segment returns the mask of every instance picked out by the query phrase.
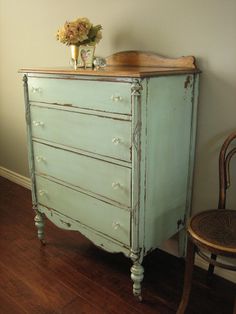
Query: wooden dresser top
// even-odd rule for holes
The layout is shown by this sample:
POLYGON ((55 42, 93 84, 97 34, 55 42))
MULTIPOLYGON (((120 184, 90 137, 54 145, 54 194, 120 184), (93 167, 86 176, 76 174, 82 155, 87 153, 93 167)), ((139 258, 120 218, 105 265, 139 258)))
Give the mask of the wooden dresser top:
POLYGON ((71 68, 24 68, 19 71, 21 73, 55 74, 76 75, 97 76, 120 77, 124 77, 141 78, 167 75, 193 73, 198 73, 200 72, 195 63, 195 59, 193 56, 189 56, 173 59, 162 57, 157 54, 137 51, 126 51, 114 54, 106 58, 107 66, 103 68, 96 69, 90 68, 85 69, 81 68, 75 70, 71 68))

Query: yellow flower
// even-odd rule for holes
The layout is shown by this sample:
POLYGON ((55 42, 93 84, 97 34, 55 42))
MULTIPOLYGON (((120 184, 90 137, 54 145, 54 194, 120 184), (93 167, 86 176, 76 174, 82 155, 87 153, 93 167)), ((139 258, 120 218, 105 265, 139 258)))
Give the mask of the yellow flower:
POLYGON ((76 44, 74 45, 89 44, 95 44, 99 42, 102 37, 101 31, 101 25, 93 26, 93 25, 89 20, 88 18, 84 17, 83 17, 70 22, 66 22, 63 27, 60 28, 57 33, 57 40, 67 45, 76 44))

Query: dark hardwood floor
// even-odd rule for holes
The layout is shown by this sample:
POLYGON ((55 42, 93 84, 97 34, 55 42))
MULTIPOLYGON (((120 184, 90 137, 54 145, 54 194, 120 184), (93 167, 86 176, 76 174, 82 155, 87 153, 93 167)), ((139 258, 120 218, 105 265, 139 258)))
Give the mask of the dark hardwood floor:
MULTIPOLYGON (((31 198, 30 191, 7 180, 0 177, 0 314, 28 313, 33 314, 50 314, 54 313, 69 314, 132 314, 171 314, 175 313, 181 296, 183 279, 184 264, 182 260, 157 250, 144 259, 145 275, 143 286, 143 303, 138 303, 132 295, 132 287, 129 270, 131 266, 131 262, 121 254, 110 254, 96 247, 77 232, 70 232, 59 229, 46 220, 46 246, 41 246, 36 236, 36 232, 33 222, 34 213, 31 208, 31 198)), ((200 269, 195 269, 193 287, 187 313, 208 314, 222 314, 232 313, 233 301, 235 293, 235 285, 227 281, 215 276, 212 283, 212 289, 205 285, 205 272, 200 269)))

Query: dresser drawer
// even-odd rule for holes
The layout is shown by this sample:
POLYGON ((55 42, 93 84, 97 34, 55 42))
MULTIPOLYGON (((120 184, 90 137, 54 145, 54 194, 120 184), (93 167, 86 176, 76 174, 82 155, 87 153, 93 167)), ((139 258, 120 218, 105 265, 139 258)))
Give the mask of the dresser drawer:
POLYGON ((129 83, 113 82, 96 81, 65 79, 35 78, 29 78, 28 82, 29 92, 29 100, 31 101, 51 103, 56 103, 64 105, 110 112, 116 113, 131 114, 131 89, 129 83))
POLYGON ((33 145, 35 162, 35 170, 37 174, 42 174, 53 177, 78 187, 85 191, 89 191, 96 194, 126 206, 130 208, 131 200, 131 169, 98 159, 79 154, 38 143, 34 141, 33 145))
POLYGON ((127 161, 131 161, 130 147, 131 145, 131 121, 117 120, 106 117, 97 116, 84 114, 62 110, 52 109, 35 106, 31 106, 32 136, 36 138, 43 139, 56 143, 75 148, 127 161))
POLYGON ((130 212, 126 210, 119 208, 74 190, 36 175, 37 195, 37 199, 39 204, 55 210, 81 223, 123 243, 129 246, 130 238, 130 212))

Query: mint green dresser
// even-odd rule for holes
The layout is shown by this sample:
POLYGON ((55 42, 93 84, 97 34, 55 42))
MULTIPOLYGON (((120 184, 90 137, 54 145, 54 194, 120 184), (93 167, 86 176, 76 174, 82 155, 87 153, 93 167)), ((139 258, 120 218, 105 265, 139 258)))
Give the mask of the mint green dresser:
POLYGON ((119 53, 107 58, 107 67, 98 70, 42 69, 23 69, 27 127, 28 131, 29 161, 32 184, 33 207, 36 212, 35 223, 38 229, 38 238, 44 240, 44 220, 45 216, 60 228, 79 231, 96 245, 110 252, 122 252, 133 261, 131 276, 133 283, 133 293, 141 299, 141 283, 144 271, 142 264, 144 256, 159 246, 163 242, 182 229, 189 211, 193 165, 199 73, 194 63, 194 57, 184 57, 177 59, 166 59, 153 54, 132 51, 119 53))

